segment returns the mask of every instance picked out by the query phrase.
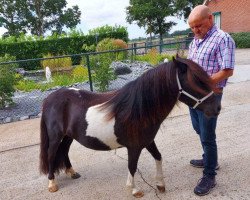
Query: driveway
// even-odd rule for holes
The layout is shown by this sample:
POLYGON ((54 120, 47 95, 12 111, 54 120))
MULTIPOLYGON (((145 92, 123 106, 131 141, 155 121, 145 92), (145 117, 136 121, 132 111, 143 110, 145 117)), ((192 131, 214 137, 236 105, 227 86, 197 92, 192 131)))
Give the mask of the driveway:
MULTIPOLYGON (((39 118, 0 125, 0 167, 1 171, 0 188, 0 199, 6 200, 11 199, 21 200, 26 199, 51 199, 66 200, 70 199, 81 200, 88 199, 95 200, 132 199, 130 191, 126 189, 125 185, 127 173, 127 154, 125 149, 120 149, 116 151, 105 152, 95 151, 87 149, 76 142, 73 142, 70 152, 70 156, 72 164, 76 171, 82 175, 79 179, 75 180, 68 179, 62 172, 57 178, 59 186, 59 191, 55 193, 49 193, 47 189, 48 182, 46 177, 39 174, 38 168, 39 158, 39 118)), ((226 200, 230 199, 237 200, 250 200, 250 141, 249 126, 250 116, 250 81, 245 80, 243 81, 239 79, 230 82, 224 92, 223 101, 223 108, 218 120, 217 136, 220 168, 218 172, 216 188, 207 196, 202 197, 203 200, 226 200)), ((163 195, 155 192, 154 178, 155 168, 154 161, 147 151, 143 151, 139 161, 139 168, 141 175, 137 172, 135 181, 137 186, 141 188, 144 192, 143 200, 161 199, 170 200, 179 200, 188 199, 195 200, 201 198, 194 195, 193 190, 202 173, 202 169, 198 169, 194 168, 189 165, 189 160, 195 158, 200 158, 202 150, 197 136, 192 129, 186 105, 180 104, 163 123, 160 130, 157 135, 156 142, 163 158, 163 165, 164 177, 166 184, 166 191, 163 195)), ((243 63, 236 66, 246 65, 243 63)), ((248 68, 250 62, 247 61, 248 68)))

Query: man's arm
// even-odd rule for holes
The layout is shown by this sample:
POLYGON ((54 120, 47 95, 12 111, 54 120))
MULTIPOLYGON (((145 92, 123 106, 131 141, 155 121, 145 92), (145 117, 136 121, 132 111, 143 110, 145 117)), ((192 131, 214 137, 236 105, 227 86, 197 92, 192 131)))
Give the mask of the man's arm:
POLYGON ((212 82, 214 85, 215 85, 221 81, 222 81, 228 78, 233 75, 233 69, 226 69, 222 70, 216 73, 211 76, 212 82))

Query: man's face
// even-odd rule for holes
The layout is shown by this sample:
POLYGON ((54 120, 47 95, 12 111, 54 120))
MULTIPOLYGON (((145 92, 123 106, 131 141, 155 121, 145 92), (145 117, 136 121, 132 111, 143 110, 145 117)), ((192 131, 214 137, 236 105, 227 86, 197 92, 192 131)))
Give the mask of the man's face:
POLYGON ((203 39, 212 26, 213 25, 213 21, 212 16, 208 16, 210 17, 202 18, 190 19, 189 21, 189 25, 194 34, 196 38, 201 39, 203 39))

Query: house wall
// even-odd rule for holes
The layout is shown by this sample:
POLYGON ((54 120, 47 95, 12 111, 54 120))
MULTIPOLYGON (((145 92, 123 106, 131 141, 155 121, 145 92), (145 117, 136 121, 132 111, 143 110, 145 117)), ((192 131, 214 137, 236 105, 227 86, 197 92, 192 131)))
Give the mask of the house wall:
POLYGON ((211 10, 213 13, 216 12, 221 12, 221 29, 225 31, 230 33, 243 32, 250 32, 250 0, 208 0, 206 4, 211 10))

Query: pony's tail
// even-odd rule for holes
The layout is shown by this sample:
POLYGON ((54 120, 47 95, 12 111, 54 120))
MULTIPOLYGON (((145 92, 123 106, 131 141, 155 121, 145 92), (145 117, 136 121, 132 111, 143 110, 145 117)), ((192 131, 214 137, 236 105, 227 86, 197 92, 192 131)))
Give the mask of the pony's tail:
POLYGON ((47 129, 44 119, 44 118, 43 114, 41 117, 40 128, 40 173, 47 174, 48 174, 49 169, 48 160, 48 153, 49 141, 47 129))

